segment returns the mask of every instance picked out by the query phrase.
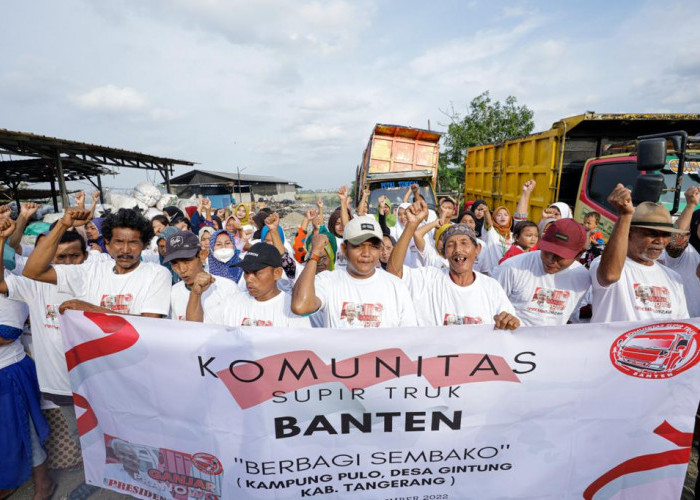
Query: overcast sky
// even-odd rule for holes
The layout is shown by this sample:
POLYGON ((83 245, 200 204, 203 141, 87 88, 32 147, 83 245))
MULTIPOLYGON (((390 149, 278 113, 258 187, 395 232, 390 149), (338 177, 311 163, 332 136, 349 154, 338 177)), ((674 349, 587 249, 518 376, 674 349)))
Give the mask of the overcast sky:
MULTIPOLYGON (((443 2, 386 1, 170 0, 88 2, 79 0, 6 2, 0 17, 0 43, 3 48, 0 69, 0 128, 43 134, 198 162, 201 169, 225 171, 246 167, 249 174, 282 176, 307 188, 336 187, 351 180, 375 122, 445 129, 448 119, 441 111, 453 105, 458 112, 485 89, 500 101, 510 94, 535 111, 536 130, 548 129, 557 119, 586 112, 700 112, 700 12, 697 1, 537 1, 525 2, 465 1, 443 2)), ((104 179, 104 185, 126 187, 148 178, 144 171, 122 169, 119 176, 104 179)))

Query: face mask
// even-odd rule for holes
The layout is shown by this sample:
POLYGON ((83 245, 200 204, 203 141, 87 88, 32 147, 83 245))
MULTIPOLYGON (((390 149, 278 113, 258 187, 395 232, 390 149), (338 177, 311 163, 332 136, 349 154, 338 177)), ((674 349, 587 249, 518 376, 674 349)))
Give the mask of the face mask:
POLYGON ((231 248, 222 248, 214 251, 213 254, 214 258, 223 263, 227 262, 233 257, 235 253, 235 249, 231 248))

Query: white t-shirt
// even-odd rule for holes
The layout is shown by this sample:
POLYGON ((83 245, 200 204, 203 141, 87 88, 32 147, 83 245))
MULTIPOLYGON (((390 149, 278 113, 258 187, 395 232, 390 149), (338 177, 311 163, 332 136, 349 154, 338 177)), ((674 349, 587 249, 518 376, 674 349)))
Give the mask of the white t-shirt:
POLYGON ((308 317, 297 316, 291 312, 291 295, 283 292, 271 299, 266 301, 258 301, 246 292, 236 296, 235 300, 230 301, 221 313, 221 323, 228 326, 258 326, 262 327, 271 326, 286 328, 310 328, 311 324, 308 317))
POLYGON ((379 268, 367 279, 354 279, 345 269, 319 273, 315 278, 315 295, 322 301, 320 310, 324 316, 324 325, 329 328, 362 328, 416 326, 416 319, 410 294, 405 284, 398 278, 379 268))
POLYGON ((22 301, 28 305, 31 324, 32 350, 36 360, 36 367, 39 384, 41 391, 47 393, 68 396, 72 395, 66 363, 59 319, 59 307, 63 302, 75 298, 71 295, 59 292, 58 286, 12 275, 8 275, 4 278, 8 288, 8 297, 13 300, 22 301))
POLYGON ((564 325, 576 309, 591 285, 591 278, 588 270, 576 261, 567 268, 554 274, 547 274, 542 263, 540 250, 514 256, 499 266, 495 276, 508 296, 524 326, 555 325, 564 325))
POLYGON ((345 270, 347 267, 347 259, 343 251, 342 244, 345 241, 341 238, 336 238, 336 260, 334 269, 338 269, 345 270))
POLYGON ((515 315, 515 310, 501 287, 496 280, 480 273, 474 272, 475 279, 471 285, 465 287, 455 284, 450 277, 448 268, 427 267, 418 269, 410 269, 404 265, 403 280, 410 290, 419 326, 442 326, 476 324, 494 324, 493 317, 503 311, 515 315))
POLYGON ((58 290, 91 303, 111 310, 118 313, 138 315, 145 313, 159 314, 167 316, 169 311, 172 279, 169 271, 163 266, 142 262, 133 271, 123 274, 117 274, 113 272, 115 265, 113 261, 100 260, 79 265, 53 265, 56 272, 58 290))
POLYGON ((495 267, 499 265, 500 260, 513 243, 512 234, 510 232, 508 238, 505 238, 498 233, 495 228, 491 227, 488 231, 484 229, 482 231, 482 239, 485 244, 481 252, 481 267, 482 271, 490 274, 495 267))
POLYGON ((658 262, 677 272, 681 277, 683 284, 690 317, 700 317, 700 280, 697 276, 696 272, 697 268, 700 263, 700 254, 689 244, 684 252, 677 258, 672 258, 664 251, 658 262))
MULTIPOLYGON (((25 303, 12 300, 6 297, 0 295, 0 325, 4 325, 22 330, 28 315, 28 309, 25 303)), ((24 348, 20 337, 8 344, 0 345, 0 369, 4 368, 22 360, 25 355, 24 348)), ((6 279, 11 274, 7 272, 5 274, 6 279)))
MULTIPOLYGON (((214 281, 201 296, 201 301, 204 315, 203 322, 208 323, 222 324, 222 320, 223 310, 230 306, 230 302, 238 300, 242 294, 234 281, 224 277, 217 276, 214 281)), ((189 301, 190 291, 186 286, 183 280, 172 286, 170 305, 171 307, 171 318, 177 320, 185 320, 188 301, 189 301)))
POLYGON ((619 281, 605 288, 597 280, 597 271, 602 259, 598 258, 591 263, 590 270, 593 289, 593 310, 592 323, 654 319, 684 319, 689 317, 687 305, 681 277, 674 271, 656 262, 650 267, 626 258, 619 281))

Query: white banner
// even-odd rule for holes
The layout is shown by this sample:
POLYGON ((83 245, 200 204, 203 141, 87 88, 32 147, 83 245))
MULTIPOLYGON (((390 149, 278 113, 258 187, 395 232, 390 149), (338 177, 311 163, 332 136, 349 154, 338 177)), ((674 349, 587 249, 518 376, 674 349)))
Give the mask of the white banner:
POLYGON ((77 407, 87 482, 145 499, 279 499, 312 497, 389 499, 586 498, 679 498, 690 454, 695 413, 700 395, 700 320, 660 323, 624 323, 519 329, 514 332, 495 331, 489 326, 352 330, 284 330, 272 328, 238 328, 102 314, 70 312, 62 317, 67 359, 77 407))

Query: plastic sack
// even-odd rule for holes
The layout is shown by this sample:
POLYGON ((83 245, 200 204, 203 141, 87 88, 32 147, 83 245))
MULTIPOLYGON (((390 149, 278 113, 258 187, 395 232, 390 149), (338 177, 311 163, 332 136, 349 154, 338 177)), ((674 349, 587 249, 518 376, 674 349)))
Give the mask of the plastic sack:
POLYGON ((135 186, 133 193, 133 197, 145 205, 146 205, 146 208, 154 207, 161 198, 161 192, 156 186, 148 182, 141 182, 135 186))
POLYGON ((178 199, 176 195, 172 194, 163 194, 160 198, 156 204, 156 208, 161 211, 167 206, 176 204, 178 199))

